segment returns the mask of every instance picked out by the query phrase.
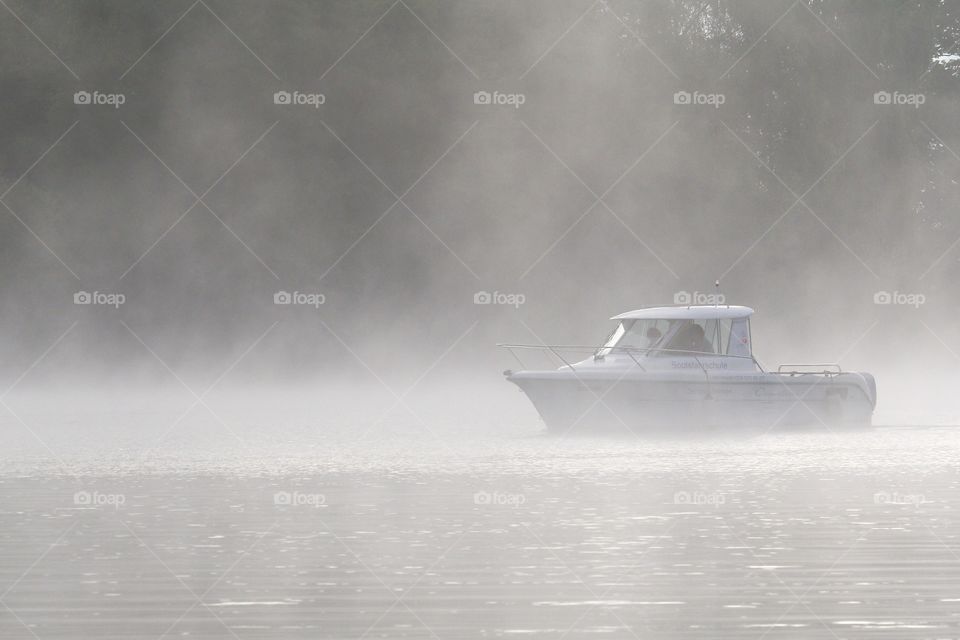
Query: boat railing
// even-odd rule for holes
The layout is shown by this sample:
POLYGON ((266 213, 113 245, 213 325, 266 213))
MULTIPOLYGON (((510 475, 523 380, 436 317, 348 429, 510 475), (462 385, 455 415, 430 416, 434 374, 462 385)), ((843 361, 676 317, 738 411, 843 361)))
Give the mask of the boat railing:
POLYGON ((623 353, 629 356, 642 371, 646 370, 636 356, 646 356, 652 353, 687 356, 692 357, 706 374, 709 368, 701 362, 700 357, 723 358, 735 358, 751 360, 763 372, 762 367, 753 355, 718 354, 709 352, 652 347, 576 345, 518 344, 510 344, 502 343, 497 346, 508 350, 521 366, 526 369, 526 365, 514 350, 528 350, 547 351, 551 353, 572 370, 576 371, 573 364, 561 355, 561 351, 596 356, 601 350, 610 353, 623 353))
POLYGON ((625 353, 633 360, 635 364, 643 370, 646 370, 637 359, 635 354, 645 355, 653 349, 648 348, 630 347, 613 347, 590 345, 565 345, 527 344, 511 344, 501 343, 496 346, 507 349, 523 368, 527 366, 514 350, 530 350, 549 351, 568 367, 572 370, 576 370, 572 363, 561 355, 560 351, 589 355, 598 353, 601 349, 625 353))
POLYGON ((839 364, 833 363, 818 363, 816 364, 784 364, 779 366, 776 373, 780 375, 796 376, 799 375, 821 375, 829 377, 839 375, 843 372, 839 364))

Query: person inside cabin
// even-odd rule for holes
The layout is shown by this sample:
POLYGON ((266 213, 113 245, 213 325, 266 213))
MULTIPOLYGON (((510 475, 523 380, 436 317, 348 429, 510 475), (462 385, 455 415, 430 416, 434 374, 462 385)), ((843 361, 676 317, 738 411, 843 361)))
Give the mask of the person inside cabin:
POLYGON ((651 327, 646 331, 647 344, 646 346, 648 349, 654 347, 658 343, 662 336, 661 332, 655 327, 651 327))
POLYGON ((703 327, 695 323, 690 325, 691 334, 690 337, 690 345, 687 350, 703 353, 713 353, 713 347, 711 342, 706 337, 703 327))
POLYGON ((705 337, 703 327, 695 323, 691 323, 681 328, 678 332, 675 338, 671 341, 670 348, 684 352, 713 353, 713 347, 709 340, 705 337))

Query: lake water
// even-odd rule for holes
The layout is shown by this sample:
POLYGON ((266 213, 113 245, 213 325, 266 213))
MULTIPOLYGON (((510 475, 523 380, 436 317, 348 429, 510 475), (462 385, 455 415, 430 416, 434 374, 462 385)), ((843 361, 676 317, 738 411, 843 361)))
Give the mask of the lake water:
POLYGON ((165 434, 177 412, 121 406, 107 413, 85 408, 56 411, 24 401, 1 420, 4 446, 0 461, 0 633, 2 638, 561 638, 949 638, 960 637, 960 430, 947 427, 879 428, 870 432, 771 434, 753 437, 647 441, 625 437, 550 438, 533 422, 487 426, 386 424, 330 426, 301 413, 238 412, 223 419, 198 409, 165 434))

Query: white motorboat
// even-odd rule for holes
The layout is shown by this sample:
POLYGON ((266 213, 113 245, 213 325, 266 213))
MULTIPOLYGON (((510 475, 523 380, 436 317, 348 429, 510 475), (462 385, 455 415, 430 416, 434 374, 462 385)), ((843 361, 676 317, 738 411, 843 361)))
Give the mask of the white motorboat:
POLYGON ((829 429, 870 426, 876 401, 876 387, 872 374, 842 371, 838 364, 782 365, 775 371, 766 371, 753 356, 750 327, 752 309, 740 305, 646 307, 612 317, 617 327, 601 346, 503 344, 524 366, 519 354, 534 349, 553 355, 563 363, 558 369, 504 371, 505 376, 528 396, 551 432, 564 432, 583 427, 610 426, 631 432, 726 427, 749 427, 765 431, 784 427, 811 425, 829 429), (570 353, 592 354, 579 362, 570 353))

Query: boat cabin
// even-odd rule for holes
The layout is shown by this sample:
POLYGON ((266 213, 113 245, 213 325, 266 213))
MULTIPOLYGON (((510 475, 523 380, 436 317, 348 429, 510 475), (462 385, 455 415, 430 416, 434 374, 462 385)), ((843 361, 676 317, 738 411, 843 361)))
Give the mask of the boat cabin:
POLYGON ((595 360, 601 360, 612 354, 623 354, 632 358, 643 357, 650 359, 668 358, 674 361, 687 358, 694 362, 724 358, 743 359, 743 366, 754 367, 751 347, 750 318, 754 309, 742 306, 706 306, 651 307, 623 313, 610 319, 618 322, 616 328, 594 355, 595 360))

